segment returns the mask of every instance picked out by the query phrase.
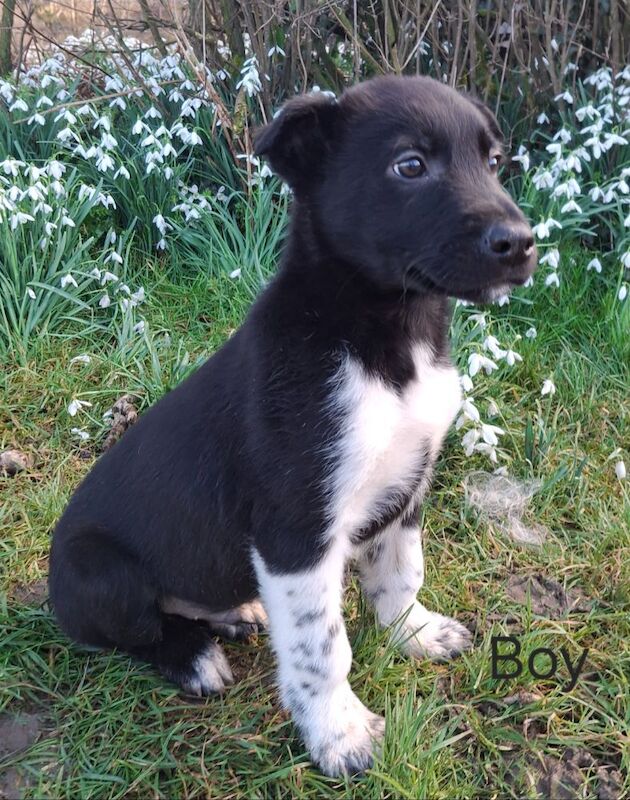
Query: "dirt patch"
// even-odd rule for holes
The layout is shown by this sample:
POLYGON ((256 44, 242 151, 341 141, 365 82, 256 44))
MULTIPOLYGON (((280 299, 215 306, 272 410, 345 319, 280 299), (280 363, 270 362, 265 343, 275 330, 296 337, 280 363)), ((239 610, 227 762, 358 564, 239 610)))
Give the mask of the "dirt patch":
POLYGON ((512 575, 509 579, 506 588, 506 592, 510 598, 520 604, 525 605, 531 602, 531 609, 536 615, 543 616, 549 619, 558 619, 572 612, 586 612, 591 608, 592 602, 588 600, 576 589, 567 590, 559 583, 542 575, 538 574, 529 576, 512 575))
POLYGON ((102 447, 103 452, 107 451, 118 441, 128 428, 136 422, 138 418, 138 413, 135 406, 136 398, 131 395, 124 395, 117 400, 112 407, 111 412, 111 427, 102 447))
POLYGON ((10 593, 11 598, 19 604, 27 606, 40 606, 47 600, 48 594, 48 586, 46 578, 43 578, 28 584, 21 584, 12 589, 10 593))
POLYGON ((18 450, 12 449, 6 450, 0 453, 0 475, 5 475, 12 477, 23 471, 30 469, 33 465, 33 457, 18 450))
POLYGON ((509 767, 507 778, 517 791, 530 795, 534 789, 541 798, 553 798, 553 800, 578 800, 578 798, 591 797, 601 800, 619 800, 622 796, 622 777, 619 771, 611 767, 599 765, 590 753, 583 749, 568 749, 559 757, 545 755, 527 754, 523 760, 515 761, 509 767), (594 776, 596 781, 589 780, 594 776))
POLYGON ((21 797, 28 784, 27 780, 16 767, 3 768, 3 763, 16 754, 26 749, 36 742, 42 732, 41 719, 39 715, 31 713, 22 713, 15 715, 6 715, 0 716, 0 800, 14 800, 21 797))

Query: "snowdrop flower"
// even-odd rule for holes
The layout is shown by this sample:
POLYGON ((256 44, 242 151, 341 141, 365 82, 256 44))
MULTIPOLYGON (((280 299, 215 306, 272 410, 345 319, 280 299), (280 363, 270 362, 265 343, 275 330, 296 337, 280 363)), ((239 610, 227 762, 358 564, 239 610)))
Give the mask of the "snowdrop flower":
POLYGON ((545 286, 549 287, 550 286, 554 285, 559 288, 560 282, 558 273, 554 271, 547 276, 545 280, 545 286))
POLYGON ((486 313, 476 313, 469 316, 468 319, 476 323, 481 329, 485 328, 487 324, 486 319, 486 313))
POLYGON ((483 343, 483 348, 491 352, 494 357, 498 360, 502 358, 506 355, 506 351, 500 348, 498 340, 494 336, 490 335, 486 337, 483 343))
POLYGON ((486 442, 480 442, 475 445, 474 450, 481 453, 487 455, 492 463, 498 463, 498 458, 495 446, 486 442))
POLYGON ((550 123, 549 117, 543 111, 537 118, 537 123, 541 125, 550 123))
POLYGON ((481 437, 481 432, 477 429, 472 427, 462 438, 462 445, 464 448, 466 456, 469 457, 473 455, 477 443, 481 437))
POLYGON ((104 294, 103 294, 99 300, 99 307, 104 309, 109 307, 111 304, 111 300, 108 294, 106 293, 104 294))
POLYGON ((619 480, 624 480, 627 474, 626 471, 626 467, 624 462, 625 461, 621 460, 616 463, 614 468, 616 476, 619 480))
POLYGON ((70 359, 70 364, 77 363, 89 364, 91 361, 91 357, 86 354, 81 354, 70 359))
POLYGON ((25 101, 19 98, 9 107, 9 112, 12 112, 16 110, 26 112, 29 110, 28 106, 25 101))
POLYGON ((69 273, 62 277, 60 282, 61 288, 65 289, 67 286, 71 285, 78 289, 78 285, 74 277, 69 273))
POLYGON ((496 446, 498 443, 498 436, 504 435, 505 431, 500 427, 488 424, 481 424, 481 435, 485 443, 489 445, 496 446))
POLYGON ((131 179, 130 178, 130 174, 126 167, 122 166, 120 166, 118 170, 114 173, 114 179, 117 179, 118 177, 122 177, 127 180, 131 179))
POLYGON ((564 91, 564 92, 558 95, 554 98, 557 103, 560 99, 564 101, 568 104, 572 105, 574 101, 572 95, 568 91, 564 91))
POLYGON ((140 287, 137 291, 131 294, 132 305, 135 305, 144 302, 146 296, 144 288, 140 287))
POLYGON ((573 198, 561 207, 561 213, 570 213, 574 212, 577 213, 581 213, 582 209, 573 198))
POLYGON ((70 403, 67 408, 67 413, 72 417, 76 416, 77 413, 84 407, 91 407, 92 405, 90 402, 77 399, 73 399, 70 403))
POLYGON ((26 291, 28 296, 31 300, 35 300, 36 298, 36 294, 34 290, 30 287, 27 287, 26 291))
POLYGON ((508 293, 497 298, 493 301, 496 306, 497 304, 500 308, 501 307, 510 303, 510 298, 508 293))
POLYGON ((525 337, 532 340, 536 338, 537 336, 537 332, 536 328, 532 326, 525 332, 525 337))
POLYGON ((105 258, 103 263, 114 262, 119 264, 123 264, 123 259, 121 255, 115 251, 113 251, 105 258))
POLYGON ((284 50, 280 47, 278 45, 274 45, 274 46, 270 48, 267 54, 269 58, 273 57, 273 55, 278 54, 285 56, 286 54, 284 50))
POLYGON ((537 190, 545 189, 549 189, 554 185, 555 179, 552 173, 548 170, 544 170, 541 172, 537 172, 532 179, 534 185, 537 190))
POLYGON ((473 383, 470 377, 465 373, 459 377, 461 387, 464 392, 468 392, 472 391, 473 387, 473 383))
POLYGON ((571 132, 564 128, 562 128, 553 136, 553 141, 557 141, 560 140, 564 145, 571 141, 572 137, 571 132))
POLYGON ((602 271, 602 265, 599 259, 596 257, 587 263, 587 271, 594 270, 600 275, 602 271))
POLYGON ((506 362, 509 366, 513 366, 517 361, 522 363, 522 356, 513 350, 509 349, 506 353, 505 358, 506 362))
POLYGON ((499 407, 493 399, 490 399, 488 403, 487 413, 490 418, 493 418, 499 415, 500 411, 499 407))
POLYGON ((10 222, 10 226, 12 231, 16 229, 18 225, 22 225, 30 221, 34 221, 34 217, 29 214, 22 212, 18 211, 11 215, 10 222))
POLYGON ((551 379, 545 379, 541 391, 541 396, 549 395, 553 395, 556 391, 556 387, 551 379))
POLYGON ((620 260, 625 269, 630 269, 630 249, 628 249, 621 258, 620 260))
POLYGON ((105 272, 101 274, 101 285, 105 286, 104 285, 109 282, 115 282, 119 280, 118 276, 109 271, 105 271, 105 272))
POLYGON ((560 262, 560 254, 558 248, 553 248, 545 253, 545 255, 540 258, 539 263, 542 264, 547 264, 554 269, 556 269, 560 262))
POLYGON ((135 324, 133 329, 135 333, 142 334, 145 332, 146 325, 145 322, 142 320, 135 324))
POLYGON ((532 230, 535 236, 540 239, 544 239, 549 237, 553 228, 562 229, 562 224, 552 218, 548 218, 546 221, 542 221, 533 227, 532 230))
POLYGON ((161 238, 157 243, 156 245, 156 249, 161 250, 163 251, 167 249, 167 243, 165 238, 161 238))
POLYGON ((469 356, 468 363, 468 370, 471 378, 477 374, 482 367, 488 376, 493 370, 498 369, 498 365, 495 362, 479 353, 474 353, 469 356))
POLYGON ((625 300, 628 294, 628 288, 626 284, 622 284, 618 292, 617 296, 619 301, 622 302, 625 300))
POLYGON ((520 163, 523 171, 528 173, 530 166, 530 157, 528 151, 522 144, 519 148, 517 155, 512 157, 512 161, 520 163))
POLYGON ((71 433, 77 437, 80 441, 85 441, 90 439, 90 434, 83 430, 75 427, 71 429, 71 433))
POLYGON ((241 272, 242 272, 241 268, 237 268, 230 273, 229 277, 232 279, 236 279, 241 277, 241 272))
POLYGON ((28 118, 27 124, 30 125, 36 124, 43 126, 45 123, 45 118, 41 113, 37 113, 28 118))
POLYGON ((76 225, 74 221, 65 213, 63 215, 62 213, 61 224, 73 228, 77 226, 76 225))

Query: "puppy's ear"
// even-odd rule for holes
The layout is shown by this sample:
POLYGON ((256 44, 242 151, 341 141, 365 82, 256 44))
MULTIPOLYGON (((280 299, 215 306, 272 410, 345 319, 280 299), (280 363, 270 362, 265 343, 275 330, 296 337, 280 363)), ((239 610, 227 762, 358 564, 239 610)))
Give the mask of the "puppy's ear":
POLYGON ((276 174, 286 181, 297 194, 304 192, 323 172, 323 163, 334 139, 340 113, 337 100, 322 92, 290 99, 271 122, 256 132, 254 139, 254 151, 256 155, 265 156, 276 174))
POLYGON ((478 108, 484 117, 492 134, 500 145, 504 142, 504 136, 499 126, 497 119, 493 112, 489 109, 487 105, 476 98, 468 95, 468 99, 478 108))

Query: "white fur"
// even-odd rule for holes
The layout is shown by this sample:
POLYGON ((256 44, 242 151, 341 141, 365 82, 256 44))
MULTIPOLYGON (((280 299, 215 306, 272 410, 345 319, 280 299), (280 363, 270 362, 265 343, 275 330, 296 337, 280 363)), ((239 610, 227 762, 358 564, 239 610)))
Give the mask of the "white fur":
POLYGON ((190 693, 199 696, 205 695, 216 692, 221 692, 230 684, 234 682, 233 676, 227 659, 221 647, 215 643, 211 643, 203 653, 195 658, 192 664, 193 674, 184 686, 190 693))
POLYGON ((223 626, 234 626, 240 623, 256 624, 265 628, 267 624, 267 616, 260 600, 254 600, 224 611, 216 612, 196 603, 168 595, 162 599, 160 606, 165 613, 178 615, 193 620, 204 620, 214 625, 223 626))
MULTIPOLYGON (((428 448, 430 462, 436 456, 444 436, 461 403, 461 389, 456 371, 450 366, 434 364, 429 347, 417 345, 412 354, 417 375, 400 394, 377 377, 370 376, 358 362, 348 356, 332 384, 331 409, 344 420, 343 436, 331 452, 332 473, 325 477, 329 502, 327 529, 322 532, 329 548, 314 568, 290 574, 273 574, 254 549, 253 558, 263 602, 269 616, 272 642, 278 658, 280 694, 284 705, 290 710, 312 756, 324 772, 333 775, 366 769, 384 733, 384 721, 365 707, 351 691, 347 678, 353 657, 341 616, 344 568, 349 557, 357 552, 351 537, 370 521, 379 504, 398 490, 406 496, 423 450, 428 448)), ((440 616, 427 611, 415 598, 423 578, 422 552, 417 528, 394 524, 377 537, 383 548, 378 559, 369 562, 364 548, 359 560, 363 586, 374 601, 379 619, 383 625, 393 625, 396 638, 412 654, 442 655, 455 649, 439 622, 440 616), (408 623, 400 620, 406 611, 408 623)), ((427 488, 431 466, 409 503, 416 503, 427 488)), ((448 631, 459 624, 448 620, 448 631)))
MULTIPOLYGON (((338 465, 329 482, 331 501, 329 514, 330 524, 327 536, 332 539, 349 541, 351 535, 367 522, 385 491, 396 486, 403 487, 416 466, 422 446, 429 441, 432 459, 436 456, 445 434, 461 404, 461 389, 457 372, 452 366, 432 364, 432 352, 426 345, 416 345, 412 353, 417 376, 406 387, 401 395, 379 378, 369 376, 356 360, 348 358, 337 377, 338 388, 333 398, 334 405, 346 419, 343 438, 336 446, 335 459, 338 465)), ((428 485, 428 475, 413 500, 418 501, 428 485)))

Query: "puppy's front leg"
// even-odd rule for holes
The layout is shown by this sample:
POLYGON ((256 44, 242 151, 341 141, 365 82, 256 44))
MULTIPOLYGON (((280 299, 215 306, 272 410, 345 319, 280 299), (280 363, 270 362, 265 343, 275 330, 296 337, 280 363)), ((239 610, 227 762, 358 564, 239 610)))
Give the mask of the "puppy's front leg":
POLYGON ((417 514, 411 514, 391 525, 363 546, 357 560, 361 585, 368 599, 373 603, 379 623, 384 627, 391 627, 394 640, 404 652, 417 658, 426 657, 437 660, 445 660, 454 657, 471 646, 471 636, 469 631, 455 619, 430 611, 418 601, 416 596, 424 582, 424 563, 420 533, 416 522, 417 514))
POLYGON ((360 773, 371 765, 373 750, 384 737, 385 720, 368 710, 352 692, 347 678, 351 665, 352 655, 341 613, 344 559, 332 545, 328 551, 313 568, 303 571, 277 574, 256 551, 254 561, 261 594, 268 617, 272 643, 278 659, 279 688, 283 704, 290 712, 313 759, 324 773, 332 776, 360 773))

